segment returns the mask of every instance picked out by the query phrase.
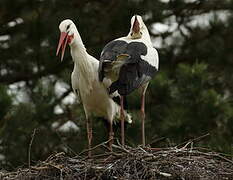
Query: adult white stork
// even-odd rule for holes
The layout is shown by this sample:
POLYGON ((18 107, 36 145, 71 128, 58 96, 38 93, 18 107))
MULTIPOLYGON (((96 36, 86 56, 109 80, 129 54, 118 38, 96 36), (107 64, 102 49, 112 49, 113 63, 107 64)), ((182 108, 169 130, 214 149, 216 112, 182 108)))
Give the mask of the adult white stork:
MULTIPOLYGON (((120 93, 121 97, 129 94, 133 91, 138 88, 141 90, 141 108, 142 130, 142 145, 145 146, 145 132, 144 128, 145 114, 145 95, 149 82, 153 77, 158 69, 159 63, 159 59, 157 51, 153 46, 150 37, 148 30, 142 19, 142 17, 138 15, 134 15, 131 19, 131 26, 129 34, 127 36, 116 39, 108 43, 103 49, 100 57, 99 76, 99 81, 110 81, 109 94, 116 92, 120 93)), ((121 129, 122 145, 124 145, 124 116, 122 112, 121 123, 121 129)), ((121 98, 121 108, 123 111, 123 98, 121 98)))
MULTIPOLYGON (((61 60, 63 59, 65 50, 67 44, 69 44, 72 58, 74 62, 74 67, 73 71, 71 75, 71 82, 74 93, 79 96, 82 102, 84 108, 86 119, 88 140, 89 156, 91 156, 91 152, 92 132, 92 125, 91 116, 94 115, 107 119, 110 124, 109 135, 109 140, 110 150, 112 148, 113 134, 112 124, 114 119, 120 119, 120 106, 116 103, 113 100, 109 95, 103 83, 99 82, 98 77, 98 73, 99 61, 95 58, 88 54, 85 47, 83 43, 80 35, 75 25, 71 20, 68 19, 61 22, 59 26, 60 32, 60 38, 56 54, 57 56, 61 48, 61 60)), ((131 123, 131 116, 124 111, 124 115, 126 115, 128 123, 131 123)))

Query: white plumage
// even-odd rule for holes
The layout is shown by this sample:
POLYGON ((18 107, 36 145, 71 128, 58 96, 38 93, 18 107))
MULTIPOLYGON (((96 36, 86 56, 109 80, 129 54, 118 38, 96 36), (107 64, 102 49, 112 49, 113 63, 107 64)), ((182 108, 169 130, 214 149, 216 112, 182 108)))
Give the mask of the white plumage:
MULTIPOLYGON (((104 118, 108 120, 110 124, 109 139, 110 137, 110 149, 112 142, 113 137, 112 124, 114 119, 120 119, 120 106, 112 100, 107 91, 105 86, 98 80, 98 75, 99 61, 95 58, 88 54, 85 47, 83 43, 80 35, 75 25, 72 21, 68 19, 61 22, 59 28, 61 33, 60 40, 58 46, 57 53, 58 55, 60 48, 62 52, 62 60, 64 55, 65 49, 67 43, 70 45, 71 55, 74 62, 74 68, 71 77, 71 81, 72 87, 74 92, 79 95, 82 102, 86 117, 87 123, 88 145, 89 149, 91 148, 92 134, 91 116, 93 115, 104 118)), ((128 122, 131 123, 131 116, 125 112, 124 113, 128 122)))

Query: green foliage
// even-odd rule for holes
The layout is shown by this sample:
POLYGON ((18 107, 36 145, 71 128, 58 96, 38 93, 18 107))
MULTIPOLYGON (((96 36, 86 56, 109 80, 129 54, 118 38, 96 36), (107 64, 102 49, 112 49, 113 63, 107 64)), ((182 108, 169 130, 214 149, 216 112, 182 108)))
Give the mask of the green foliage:
POLYGON ((0 108, 1 106, 0 115, 0 121, 2 121, 5 115, 6 115, 10 108, 12 103, 12 98, 7 92, 7 88, 4 86, 0 86, 0 108))
MULTIPOLYGON (((159 127, 154 133, 158 132, 160 136, 170 137, 174 142, 182 142, 182 140, 196 137, 207 133, 211 134, 210 140, 205 146, 216 144, 215 147, 222 151, 230 148, 231 147, 226 148, 226 144, 230 142, 230 136, 231 132, 230 127, 226 127, 228 123, 232 123, 232 115, 228 115, 233 112, 232 103, 222 93, 218 92, 218 86, 216 89, 214 80, 211 78, 211 72, 208 72, 208 66, 203 63, 196 63, 193 65, 179 64, 177 68, 176 75, 173 81, 166 78, 162 74, 155 79, 155 90, 160 97, 166 97, 162 99, 169 99, 164 103, 158 102, 159 107, 152 112, 150 116, 154 118, 155 121, 151 121, 152 127, 159 127), (216 143, 216 136, 220 139, 225 136, 224 141, 216 143), (160 82, 163 77, 163 81, 162 89, 160 82), (224 146, 219 145, 221 144, 225 144, 224 146)), ((157 98, 155 97, 155 104, 157 98)))
MULTIPOLYGON (((4 0, 0 2, 0 106, 0 158, 0 168, 11 169, 21 165, 27 165, 29 145, 32 140, 31 153, 31 162, 46 158, 53 152, 63 151, 74 156, 85 148, 87 143, 85 117, 82 106, 78 101, 67 103, 67 96, 71 95, 70 76, 73 66, 69 51, 66 52, 62 63, 55 55, 59 33, 58 26, 61 20, 70 18, 75 22, 89 53, 98 58, 102 48, 108 41, 127 34, 130 26, 130 19, 133 14, 138 14, 142 15, 155 43, 161 40, 161 46, 157 47, 160 59, 160 69, 148 87, 146 101, 146 141, 155 147, 175 145, 210 132, 210 136, 194 144, 232 154, 233 116, 233 96, 232 51, 233 3, 227 0, 219 1, 198 1, 173 0, 166 2, 158 0, 100 1, 77 1, 73 0, 67 1, 58 0, 50 1, 33 1, 17 0, 13 1, 4 0), (77 131, 61 132, 60 128, 67 122, 72 122, 81 128, 77 131), (167 31, 160 32, 160 29, 154 29, 154 23, 161 23, 169 27, 167 31), (35 137, 31 136, 36 128, 35 137), (62 109, 59 113, 55 109, 62 109)), ((141 143, 140 96, 140 92, 134 92, 128 98, 129 110, 133 117, 133 124, 126 128, 127 144, 135 146, 141 143)), ((108 136, 103 121, 95 118, 93 122, 94 126, 94 145, 106 140, 108 136)), ((115 137, 119 138, 119 129, 116 128, 115 137)))

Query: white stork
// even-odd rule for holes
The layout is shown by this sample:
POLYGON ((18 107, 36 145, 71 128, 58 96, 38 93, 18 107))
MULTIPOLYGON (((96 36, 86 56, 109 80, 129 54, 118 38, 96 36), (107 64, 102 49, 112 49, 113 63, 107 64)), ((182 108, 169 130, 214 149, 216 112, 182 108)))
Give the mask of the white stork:
MULTIPOLYGON (((145 145, 145 132, 144 128, 145 114, 145 95, 149 82, 153 77, 158 69, 159 63, 159 59, 157 51, 153 46, 150 37, 148 30, 142 19, 142 17, 138 15, 134 15, 131 19, 131 26, 129 34, 127 36, 116 39, 108 43, 103 49, 100 57, 99 76, 99 81, 106 81, 110 82, 109 93, 118 92, 122 97, 128 95, 133 91, 138 88, 141 90, 141 108, 142 130, 142 142, 143 148, 145 145)), ((124 145, 124 116, 122 112, 121 123, 121 135, 122 145, 124 145)), ((123 111, 123 98, 121 98, 121 108, 123 111)))
MULTIPOLYGON (((120 119, 120 106, 116 103, 113 100, 109 95, 103 83, 99 82, 98 77, 98 73, 99 61, 95 58, 88 54, 85 47, 83 43, 80 35, 75 25, 71 20, 68 19, 61 22, 59 26, 60 32, 60 38, 56 54, 57 56, 61 48, 61 60, 63 59, 65 50, 67 44, 69 44, 72 58, 74 62, 74 68, 71 77, 72 88, 76 95, 79 95, 83 105, 85 113, 87 126, 88 145, 89 151, 88 155, 91 156, 91 152, 92 132, 92 125, 91 116, 94 115, 107 119, 110 124, 109 135, 109 143, 110 149, 112 148, 113 134, 112 124, 114 119, 120 119)), ((125 115, 128 122, 131 123, 131 116, 124 111, 124 115, 125 115)))

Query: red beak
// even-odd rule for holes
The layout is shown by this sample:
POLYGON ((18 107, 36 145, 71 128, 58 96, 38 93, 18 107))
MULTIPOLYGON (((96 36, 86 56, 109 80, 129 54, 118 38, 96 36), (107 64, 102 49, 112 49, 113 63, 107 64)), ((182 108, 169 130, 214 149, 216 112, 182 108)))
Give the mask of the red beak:
POLYGON ((139 23, 137 19, 137 16, 135 16, 135 19, 133 24, 132 31, 135 33, 139 33, 140 29, 139 23))
POLYGON ((65 32, 61 32, 60 37, 59 43, 57 48, 56 57, 58 55, 60 48, 62 52, 60 53, 62 53, 61 56, 61 62, 63 59, 64 55, 67 44, 68 38, 68 34, 65 32))

